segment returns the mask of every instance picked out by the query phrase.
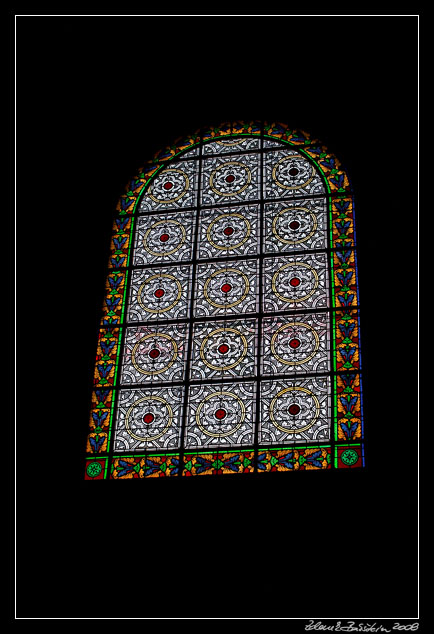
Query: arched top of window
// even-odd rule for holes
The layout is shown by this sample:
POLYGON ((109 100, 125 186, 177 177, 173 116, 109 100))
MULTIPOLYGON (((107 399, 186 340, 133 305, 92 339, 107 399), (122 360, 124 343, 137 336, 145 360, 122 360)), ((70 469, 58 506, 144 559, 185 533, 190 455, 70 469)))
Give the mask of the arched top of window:
MULTIPOLYGON (((286 147, 303 157, 313 165, 316 173, 322 177, 324 193, 336 196, 351 192, 351 185, 347 174, 343 169, 339 160, 317 139, 312 139, 308 133, 291 129, 283 123, 238 122, 230 124, 223 124, 218 127, 199 130, 185 138, 179 138, 171 145, 156 153, 154 157, 138 170, 137 176, 126 185, 127 192, 121 197, 118 207, 119 214, 133 213, 137 201, 141 193, 159 173, 172 161, 198 158, 203 145, 203 156, 218 154, 224 155, 240 152, 258 151, 261 145, 262 150, 271 150, 286 147)), ((294 191, 294 196, 299 192, 294 191)))
POLYGON ((364 463, 357 269, 352 187, 339 161, 316 139, 280 123, 237 122, 199 130, 157 153, 129 182, 116 208, 104 304, 97 349, 85 475, 86 479, 168 477, 208 474, 255 473, 361 467, 364 463))

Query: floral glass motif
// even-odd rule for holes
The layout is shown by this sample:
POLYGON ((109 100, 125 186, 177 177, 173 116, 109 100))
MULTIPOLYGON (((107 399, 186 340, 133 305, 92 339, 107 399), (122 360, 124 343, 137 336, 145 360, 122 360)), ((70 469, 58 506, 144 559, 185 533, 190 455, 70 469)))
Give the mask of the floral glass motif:
POLYGON ((267 317, 263 319, 262 340, 262 361, 261 372, 265 375, 287 374, 326 373, 330 371, 330 330, 328 313, 315 312, 306 314, 298 313, 293 316, 286 315, 277 317, 267 317))
POLYGON ((291 443, 318 441, 328 441, 330 437, 330 377, 316 377, 308 379, 289 379, 285 381, 268 382, 264 381, 261 385, 261 408, 260 434, 259 444, 286 443, 290 439, 291 443))
POLYGON ((229 321, 195 323, 193 329, 193 336, 191 370, 191 379, 203 379, 221 377, 251 377, 255 375, 255 355, 257 348, 257 320, 246 319, 242 321, 235 320, 229 321))
POLYGON ((201 201, 202 205, 224 204, 242 201, 255 200, 259 199, 260 173, 259 154, 244 154, 234 157, 226 157, 204 158, 203 163, 201 201))
POLYGON ((308 159, 294 149, 266 153, 264 163, 264 180, 265 198, 299 197, 309 195, 319 195, 327 193, 322 179, 318 171, 308 159))
POLYGON ((187 317, 189 313, 189 306, 191 275, 191 269, 188 265, 182 267, 133 269, 132 271, 129 303, 128 322, 136 322, 156 320, 160 321, 170 319, 187 317))
POLYGON ((305 308, 323 309, 329 306, 327 266, 327 254, 319 252, 315 252, 307 255, 296 255, 283 258, 265 258, 264 263, 264 312, 271 312, 282 310, 293 310, 305 308))
POLYGON ((301 199, 289 202, 274 202, 265 204, 264 222, 265 226, 265 252, 284 252, 302 251, 314 249, 325 249, 328 243, 327 236, 327 199, 301 199))
POLYGON ((127 328, 124 341, 124 348, 120 384, 125 385, 137 383, 165 382, 169 381, 182 380, 184 376, 186 349, 186 324, 175 324, 171 325, 151 325, 127 328))
POLYGON ((186 207, 193 207, 196 202, 195 198, 197 189, 197 161, 180 161, 158 172, 144 194, 139 207, 139 213, 143 213, 156 210, 165 210, 173 208, 186 207))
POLYGON ((178 387, 142 389, 121 389, 119 393, 116 426, 116 433, 114 441, 115 451, 120 452, 129 452, 133 450, 158 449, 171 449, 178 448, 180 443, 182 402, 182 388, 178 387))
POLYGON ((358 468, 365 465, 359 301, 354 203, 350 181, 339 160, 311 135, 277 122, 237 121, 199 130, 160 150, 127 185, 116 206, 102 316, 99 328, 84 475, 86 480, 160 478, 358 468))
POLYGON ((133 265, 143 265, 156 262, 160 263, 172 261, 191 260, 192 252, 192 245, 194 213, 185 211, 181 214, 162 214, 147 216, 139 216, 137 220, 133 265))
POLYGON ((257 255, 259 245, 259 205, 254 205, 231 208, 205 209, 201 211, 200 222, 200 234, 198 249, 198 258, 203 259, 227 257, 241 255, 257 255))
POLYGON ((255 259, 243 261, 239 260, 232 263, 220 262, 198 265, 198 273, 195 291, 194 313, 196 317, 215 315, 225 316, 235 314, 256 312, 258 308, 258 261, 255 259))
POLYGON ((185 441, 186 448, 201 447, 228 447, 253 444, 254 435, 255 391, 256 387, 255 383, 227 383, 223 385, 219 383, 215 385, 191 385, 189 395, 189 410, 185 441))

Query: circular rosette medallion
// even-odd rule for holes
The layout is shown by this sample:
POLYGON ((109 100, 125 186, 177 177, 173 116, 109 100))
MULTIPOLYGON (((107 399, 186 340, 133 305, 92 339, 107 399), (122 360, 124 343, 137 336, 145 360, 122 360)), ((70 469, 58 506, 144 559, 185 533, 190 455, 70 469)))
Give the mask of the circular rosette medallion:
POLYGON ((130 406, 126 414, 125 421, 125 427, 129 435, 137 440, 147 442, 155 440, 162 436, 172 424, 173 416, 173 412, 169 403, 162 398, 157 396, 149 396, 138 400, 130 406))
POLYGON ((312 296, 318 286, 319 280, 317 272, 309 264, 302 262, 290 262, 282 267, 274 273, 272 280, 272 289, 276 296, 283 301, 289 303, 294 303, 306 300, 312 296))
POLYGON ((320 405, 318 399, 310 390, 300 387, 290 387, 282 390, 274 397, 270 404, 269 413, 270 419, 276 428, 283 432, 290 434, 295 434, 306 431, 315 423, 318 418, 320 411, 320 405))
POLYGON ((186 233, 182 224, 175 220, 167 219, 159 221, 154 224, 147 230, 143 239, 143 243, 145 250, 154 256, 159 256, 161 257, 171 255, 179 249, 186 239, 186 233))
POLYGON ((307 186, 313 179, 315 174, 314 169, 310 162, 304 158, 297 155, 292 155, 280 159, 274 166, 272 172, 272 177, 276 184, 281 187, 290 190, 292 190, 307 186))
POLYGON ((159 274, 148 277, 138 290, 138 302, 145 311, 151 313, 162 313, 167 311, 177 304, 182 294, 182 288, 180 283, 172 274, 159 274))
POLYGON ((102 470, 102 465, 98 462, 93 462, 89 464, 88 465, 86 471, 87 475, 91 478, 93 478, 99 476, 102 470))
POLYGON ((285 244, 293 245, 301 243, 307 240, 316 232, 318 224, 316 216, 309 209, 302 207, 296 207, 294 208, 287 208, 280 211, 274 218, 272 225, 272 229, 273 233, 278 240, 285 244))
POLYGON ((273 335, 271 341, 271 350, 273 355, 281 362, 290 366, 300 365, 312 359, 318 351, 320 343, 318 333, 310 326, 302 322, 291 322, 280 327, 273 335))
POLYGON ((152 182, 149 194, 151 199, 157 203, 167 204, 176 202, 186 193, 189 187, 189 179, 186 173, 179 169, 174 168, 172 169, 167 169, 162 173, 152 182))
POLYGON ((352 466, 354 464, 358 461, 359 457, 358 453, 354 450, 350 449, 347 449, 342 452, 340 456, 341 460, 344 464, 348 466, 352 466))
POLYGON ((213 171, 210 177, 210 186, 213 191, 219 195, 224 196, 231 196, 236 195, 245 190, 251 181, 251 171, 245 164, 235 161, 231 161, 223 164, 213 171))
POLYGON ((251 226, 248 220, 237 212, 230 214, 223 214, 214 219, 210 224, 207 230, 207 240, 216 248, 220 250, 229 250, 238 248, 244 244, 250 235, 251 230, 251 226))
POLYGON ((242 302, 248 294, 250 287, 247 276, 239 270, 231 268, 215 271, 206 281, 204 287, 204 295, 207 301, 213 306, 219 308, 230 308, 235 306, 242 302))
POLYGON ((223 391, 218 393, 210 394, 200 403, 196 411, 196 423, 203 433, 214 438, 222 438, 230 435, 236 432, 241 426, 244 421, 246 412, 244 404, 239 397, 232 393, 223 391))
POLYGON ((144 336, 135 344, 131 353, 131 360, 136 370, 142 374, 149 375, 156 375, 161 373, 168 369, 172 365, 176 358, 178 353, 178 347, 174 339, 170 336, 164 333, 153 333, 144 336))
POLYGON ((244 358, 247 352, 247 341, 243 334, 237 330, 232 328, 219 328, 208 334, 203 341, 200 350, 200 355, 202 360, 209 368, 219 371, 226 371, 238 365, 244 358))

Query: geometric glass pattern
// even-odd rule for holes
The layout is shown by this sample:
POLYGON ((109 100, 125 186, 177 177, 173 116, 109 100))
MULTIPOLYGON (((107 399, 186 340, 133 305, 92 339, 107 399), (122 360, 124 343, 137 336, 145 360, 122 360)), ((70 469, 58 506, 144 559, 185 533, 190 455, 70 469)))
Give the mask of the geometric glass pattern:
POLYGON ((280 122, 237 121, 198 131, 162 150, 129 182, 116 207, 103 308, 98 339, 86 456, 85 479, 123 479, 357 468, 365 465, 358 285, 353 190, 340 161, 317 140, 280 122))

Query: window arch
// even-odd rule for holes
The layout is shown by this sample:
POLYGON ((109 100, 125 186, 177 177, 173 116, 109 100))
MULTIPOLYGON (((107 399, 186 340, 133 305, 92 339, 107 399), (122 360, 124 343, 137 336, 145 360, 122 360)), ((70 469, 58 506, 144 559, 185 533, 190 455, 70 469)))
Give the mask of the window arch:
POLYGON ((349 178, 337 159, 318 141, 283 124, 262 122, 237 122, 197 132, 158 153, 128 184, 116 207, 104 304, 98 340, 85 471, 85 479, 163 477, 364 467, 363 430, 359 338, 359 311, 353 194, 349 178))

